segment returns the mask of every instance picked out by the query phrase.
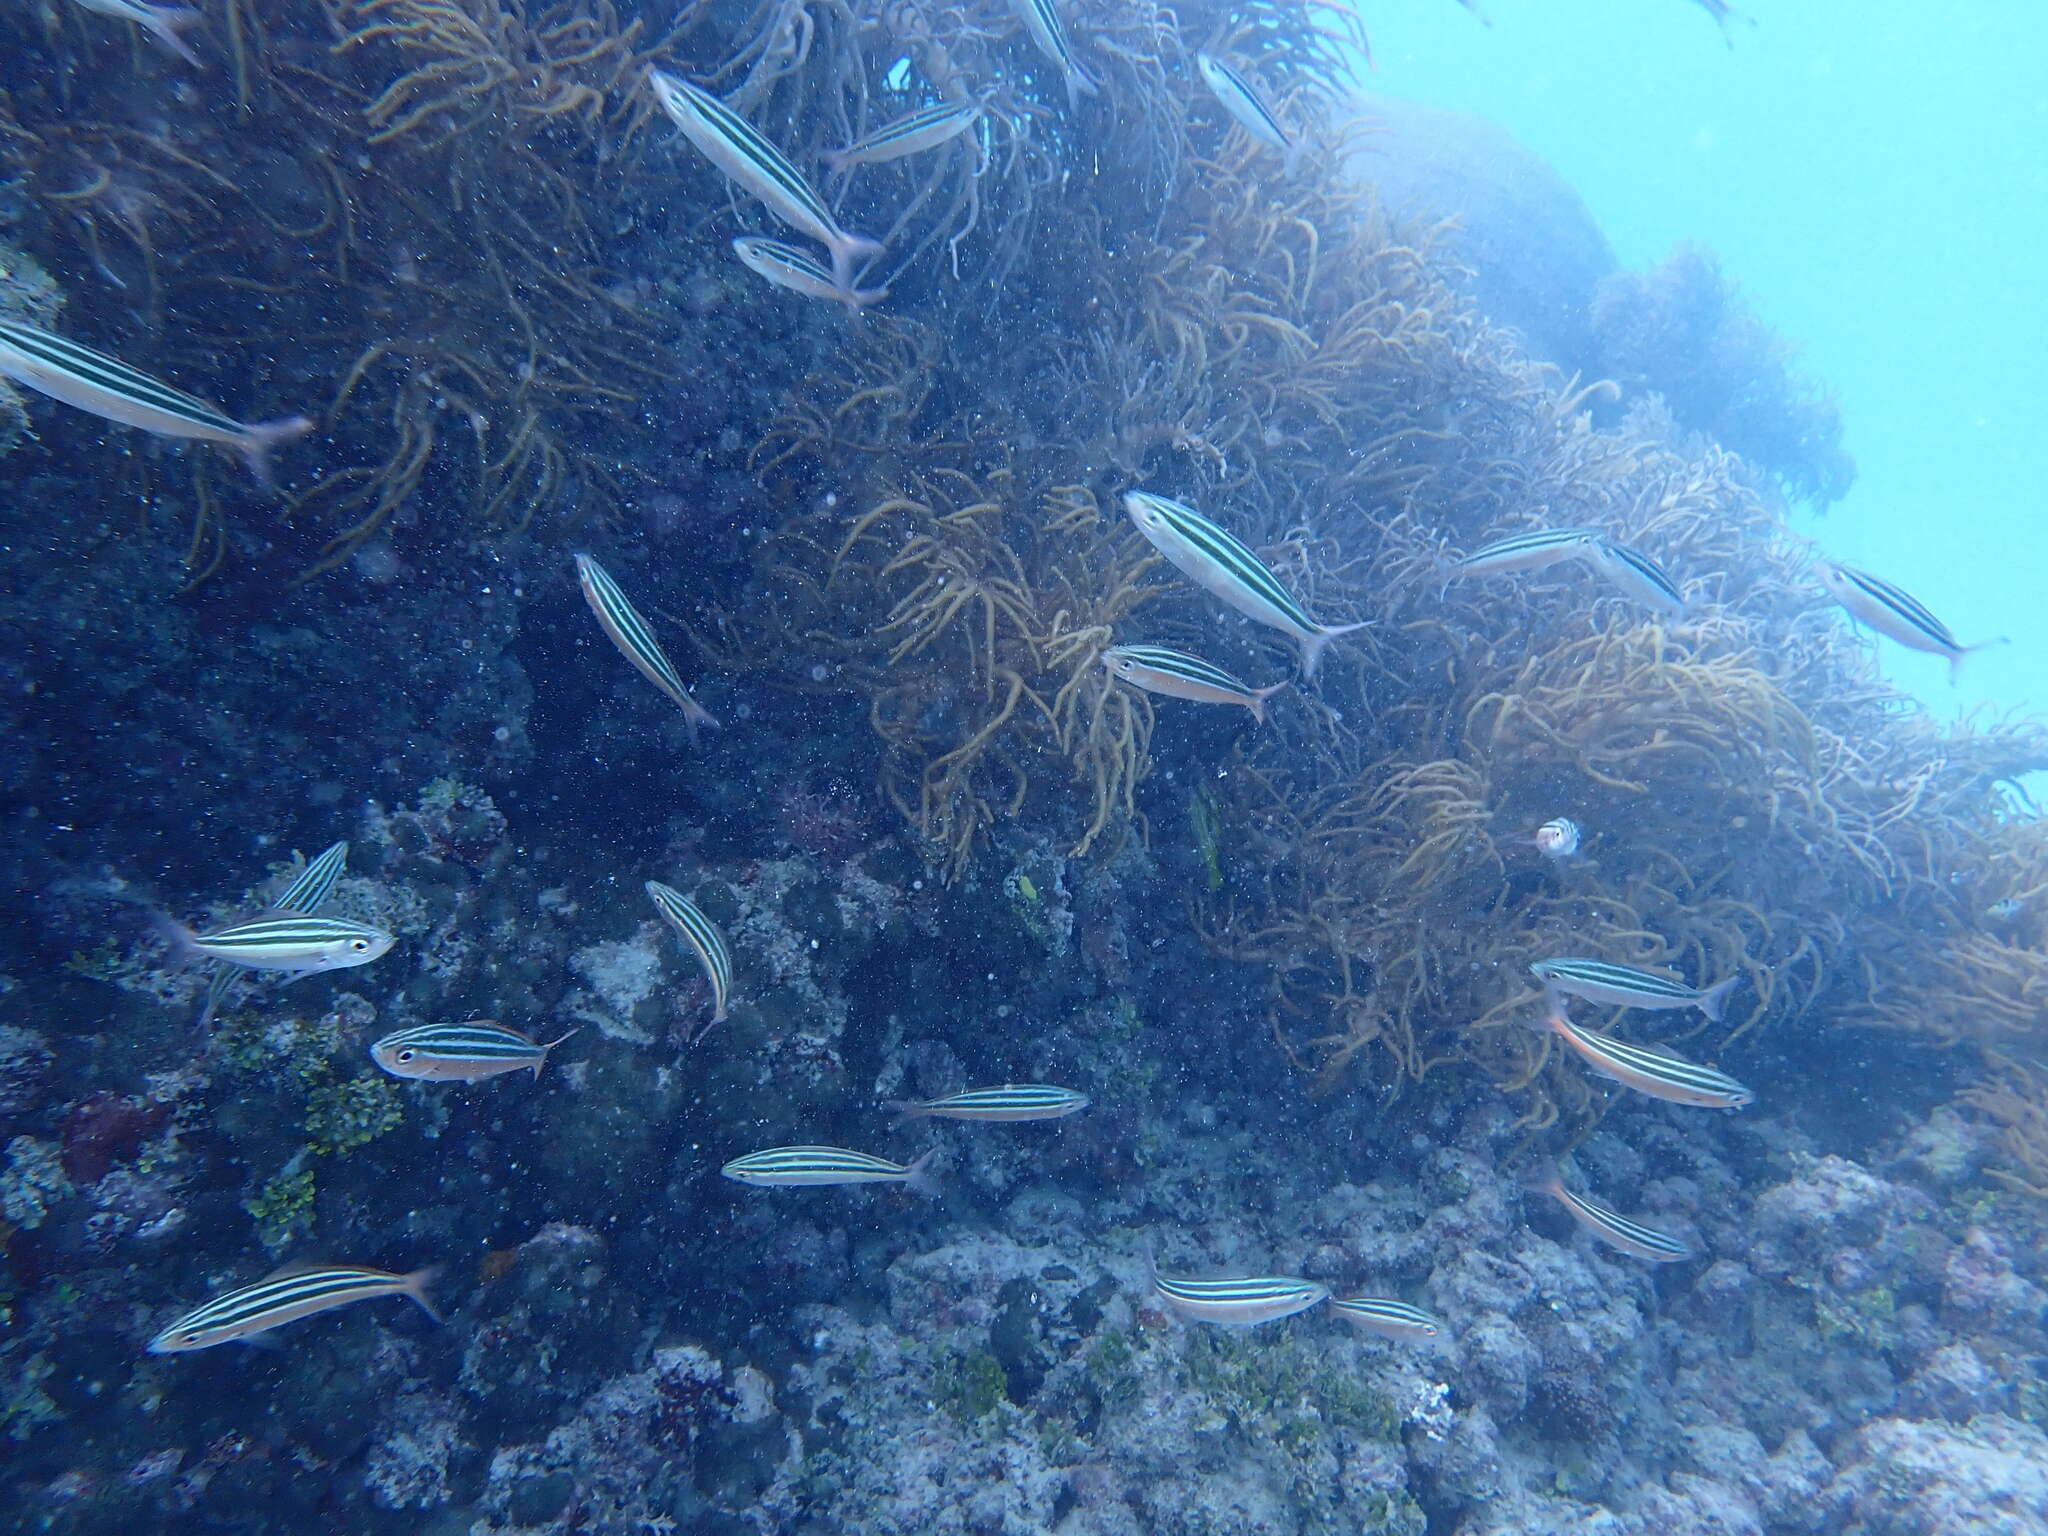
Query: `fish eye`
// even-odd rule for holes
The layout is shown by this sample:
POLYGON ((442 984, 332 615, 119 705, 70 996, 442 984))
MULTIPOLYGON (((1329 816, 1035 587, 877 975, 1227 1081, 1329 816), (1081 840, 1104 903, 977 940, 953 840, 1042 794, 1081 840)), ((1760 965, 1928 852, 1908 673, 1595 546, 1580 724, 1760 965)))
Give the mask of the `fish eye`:
POLYGON ((402 1050, 397 1053, 396 1060, 401 1063, 408 1063, 413 1060, 416 1053, 413 1049, 408 1048, 402 1050))
POLYGON ((199 1338, 199 1334, 195 1332, 189 1332, 180 1336, 180 1342, 188 1345, 196 1343, 199 1338))
POLYGON ((1128 658, 1115 661, 1115 669, 1120 674, 1128 676, 1134 670, 1134 665, 1128 658))
POLYGON ((354 951, 359 953, 369 949, 369 944, 367 940, 362 938, 357 938, 350 941, 350 948, 354 951))

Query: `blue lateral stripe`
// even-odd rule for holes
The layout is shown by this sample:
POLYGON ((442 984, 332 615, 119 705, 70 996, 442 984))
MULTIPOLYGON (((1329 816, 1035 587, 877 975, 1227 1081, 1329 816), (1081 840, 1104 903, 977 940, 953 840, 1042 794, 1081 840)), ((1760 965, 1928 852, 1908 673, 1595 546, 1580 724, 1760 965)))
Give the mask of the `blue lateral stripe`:
POLYGON ((1691 999, 1700 995, 1698 990, 1682 983, 1641 970, 1587 959, 1560 958, 1545 963, 1559 979, 1612 988, 1631 990, 1644 995, 1675 999, 1691 999))
POLYGON ((1682 603, 1683 597, 1669 574, 1651 557, 1628 546, 1610 542, 1605 546, 1611 554, 1635 571, 1654 587, 1674 601, 1682 603))
POLYGON ((324 903, 345 868, 349 844, 344 840, 330 846, 308 864, 277 899, 275 905, 280 910, 311 915, 324 903))
POLYGON ((1195 656, 1165 648, 1137 645, 1113 647, 1113 654, 1126 657, 1140 665, 1193 682, 1228 691, 1249 695, 1253 691, 1235 677, 1215 665, 1195 656))
POLYGON ((1651 1048, 1639 1046, 1588 1028, 1572 1025, 1573 1032, 1597 1053, 1607 1056, 1645 1076, 1678 1086, 1717 1093, 1747 1096, 1748 1091, 1742 1084, 1718 1070, 1651 1048))
POLYGON ((379 1271, 347 1268, 313 1270, 256 1283, 202 1304, 166 1329, 166 1333, 215 1330, 240 1325, 318 1300, 349 1297, 352 1293, 375 1294, 402 1286, 404 1278, 379 1271))
POLYGON ((1150 502, 1184 538, 1236 580, 1305 631, 1313 633, 1321 628, 1298 604, 1266 566, 1240 541, 1187 505, 1144 492, 1150 502))
POLYGON ((980 108, 952 103, 941 103, 925 107, 892 122, 851 146, 843 154, 850 159, 886 148, 933 128, 950 125, 953 119, 962 119, 962 124, 980 115, 980 108))
POLYGON ((1918 601, 1894 585, 1868 573, 1846 567, 1836 567, 1853 583, 1868 596, 1939 646, 1949 649, 1961 649, 1951 631, 1918 601))
POLYGON ((791 200, 825 229, 838 229, 836 220, 802 175, 778 149, 715 96, 682 78, 663 74, 661 78, 683 94, 685 102, 707 126, 753 164, 791 200))
POLYGON ((142 373, 109 356, 64 337, 0 317, 0 342, 11 346, 38 363, 104 391, 219 432, 236 435, 245 431, 244 425, 197 398, 142 373))
POLYGON ((580 562, 598 604, 601 619, 611 627, 618 642, 626 648, 632 657, 643 662, 679 694, 687 693, 678 673, 641 616, 606 570, 595 559, 581 555, 580 562))
POLYGON ((1560 1185, 1563 1198, 1595 1225, 1646 1248, 1677 1258, 1690 1257, 1692 1251, 1688 1246, 1667 1234, 1634 1221, 1590 1198, 1560 1185))
POLYGON ((1570 528, 1536 531, 1503 539, 1487 545, 1464 557, 1464 563, 1475 563, 1485 560, 1533 550, 1583 543, 1599 536, 1596 530, 1585 528, 1570 528))

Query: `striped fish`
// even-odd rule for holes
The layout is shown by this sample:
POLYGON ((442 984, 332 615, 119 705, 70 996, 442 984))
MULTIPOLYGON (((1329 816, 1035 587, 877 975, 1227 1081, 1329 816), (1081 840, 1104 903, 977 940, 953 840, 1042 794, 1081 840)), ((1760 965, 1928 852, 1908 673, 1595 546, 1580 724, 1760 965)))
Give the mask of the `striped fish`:
POLYGON ((168 937, 188 956, 226 961, 250 969, 283 971, 298 976, 367 964, 385 954, 395 944, 394 936, 367 925, 337 918, 310 916, 289 912, 269 912, 209 934, 200 934, 167 918, 161 919, 168 937))
POLYGON ((1369 1331, 1399 1340, 1420 1340, 1436 1337, 1444 1330, 1441 1322, 1426 1312, 1405 1302, 1393 1299, 1360 1296, 1331 1299, 1331 1308, 1347 1320, 1369 1331))
POLYGON ((1257 689, 1248 687, 1223 669, 1192 655, 1160 647, 1130 645, 1105 648, 1100 659, 1113 675, 1148 691, 1200 703, 1244 705, 1259 723, 1263 723, 1265 700, 1288 685, 1285 681, 1257 689))
POLYGON ((292 1321, 353 1302, 394 1295, 407 1295, 439 1323, 427 1289, 437 1266, 402 1275, 350 1265, 298 1265, 282 1269, 261 1280, 209 1300, 175 1320, 148 1344, 150 1354, 188 1352, 246 1339, 292 1321))
POLYGON ((1529 1190, 1554 1197, 1579 1224, 1604 1243, 1632 1256, 1659 1263, 1680 1262, 1694 1257, 1694 1250, 1675 1237, 1632 1220, 1594 1200, 1567 1189, 1555 1168, 1544 1168, 1529 1181, 1529 1190))
POLYGON ((1516 535, 1487 545, 1445 566, 1444 575, 1450 579, 1532 571, 1569 559, 1594 560, 1602 537, 1598 530, 1586 528, 1543 529, 1516 535))
POLYGON ((1364 622, 1327 627, 1312 619, 1264 565, 1238 540, 1186 505, 1151 493, 1132 491, 1125 494, 1125 510, 1141 532, 1167 560, 1205 590, 1257 622, 1279 629, 1300 643, 1303 677, 1312 677, 1323 647, 1333 638, 1366 627, 1364 622))
POLYGON ((1615 586, 1639 601, 1671 617, 1681 614, 1686 608, 1685 599, 1668 573, 1651 557, 1628 546, 1604 539, 1593 546, 1593 563, 1615 586))
MULTIPOLYGON (((311 915, 324 903, 344 870, 349 845, 345 840, 330 846, 305 866, 273 903, 274 911, 311 915)), ((222 961, 215 961, 199 1026, 205 1029, 216 1015, 234 981, 245 974, 245 968, 222 961)))
POLYGON ((1719 1071, 1657 1049, 1636 1045, 1572 1023, 1561 1007, 1554 1007, 1534 1028, 1555 1034, 1600 1074, 1640 1093, 1668 1102, 1696 1107, 1737 1109, 1754 1102, 1754 1095, 1743 1084, 1719 1071))
POLYGON ((936 1117, 962 1120, 1001 1122, 1046 1120, 1064 1117, 1087 1107, 1090 1099, 1077 1091, 1046 1084, 1009 1084, 991 1088, 973 1089, 926 1101, 893 1101, 884 1106, 905 1118, 936 1117))
POLYGON ((260 484, 270 485, 269 453, 276 445, 312 430, 313 421, 303 416, 252 424, 235 420, 209 404, 77 342, 0 315, 0 374, 67 404, 115 422, 161 435, 220 443, 239 452, 260 484))
POLYGON ((881 254, 882 247, 871 239, 845 231, 822 199, 783 154, 715 96, 678 77, 650 67, 648 79, 659 103, 693 145, 724 174, 761 200, 775 216, 790 227, 826 246, 831 253, 835 287, 850 293, 853 263, 881 254))
POLYGON ((1581 957, 1559 957, 1534 963, 1530 968, 1553 998, 1566 994, 1608 1005, 1649 1009, 1697 1007, 1711 1020, 1720 1021, 1727 995, 1740 979, 1735 974, 1707 989, 1697 989, 1667 977, 1634 968, 1581 957))
POLYGON ((1205 83, 1232 118, 1255 140, 1284 155, 1283 175, 1292 175, 1301 147, 1300 140, 1280 122, 1262 95, 1239 70, 1227 61, 1205 52, 1196 55, 1197 67, 1205 83))
POLYGON ((641 616, 607 572, 594 559, 580 553, 575 556, 581 590, 602 628, 628 660, 651 682, 682 709, 693 743, 700 727, 718 727, 718 721, 689 695, 672 663, 641 616))
POLYGON ((906 1166, 877 1156, 840 1148, 819 1146, 789 1146, 760 1151, 730 1161, 720 1170, 726 1178, 757 1187, 813 1187, 885 1182, 903 1184, 924 1194, 933 1192, 928 1167, 937 1149, 927 1152, 906 1166))
POLYGON ((1326 1286, 1296 1277, 1261 1277, 1212 1280, 1175 1279, 1155 1274, 1153 1278, 1155 1293, 1173 1309, 1194 1320, 1214 1323, 1247 1326, 1287 1317, 1313 1307, 1329 1295, 1326 1286))
POLYGON ((1952 687, 1958 683, 1961 663, 1967 654, 2006 642, 2005 636, 1968 646, 1961 645, 1948 628, 1915 599, 1892 584, 1858 569, 1824 561, 1815 570, 1824 587, 1853 617, 1875 631, 1911 649, 1949 658, 1952 687))
POLYGON ((182 30, 203 21, 203 14, 196 9, 147 3, 143 0, 74 0, 82 9, 113 18, 132 22, 155 37, 162 45, 189 64, 198 67, 202 62, 180 36, 182 30))
POLYGON ((1063 23, 1053 0, 1013 0, 1014 5, 1034 43, 1042 54, 1060 69, 1069 99, 1070 110, 1077 108, 1079 94, 1098 95, 1098 85, 1081 67, 1075 56, 1063 23))
POLYGON ((1551 860, 1562 861, 1577 857, 1581 844, 1581 833, 1577 824, 1569 818, 1554 818, 1538 828, 1533 840, 1539 851, 1551 860))
POLYGON ((765 237, 744 235, 731 242, 738 259, 748 268, 775 285, 807 297, 844 303, 852 313, 885 300, 888 289, 845 289, 838 286, 833 274, 803 249, 765 237))
POLYGON ((577 1032, 574 1028, 551 1042, 540 1043, 527 1034, 491 1020, 430 1024, 397 1031, 377 1040, 369 1049, 375 1064, 393 1076, 415 1080, 472 1082, 519 1070, 530 1070, 537 1081, 550 1051, 577 1032))
POLYGON ((830 152, 824 158, 833 171, 842 173, 857 165, 881 163, 935 148, 958 136, 977 123, 982 114, 980 105, 943 102, 921 108, 888 124, 842 150, 830 152))
POLYGON ((710 984, 715 1012, 698 1036, 726 1019, 733 970, 730 952, 721 934, 699 908, 671 887, 650 879, 645 884, 645 890, 663 916, 675 929, 699 961, 710 984))

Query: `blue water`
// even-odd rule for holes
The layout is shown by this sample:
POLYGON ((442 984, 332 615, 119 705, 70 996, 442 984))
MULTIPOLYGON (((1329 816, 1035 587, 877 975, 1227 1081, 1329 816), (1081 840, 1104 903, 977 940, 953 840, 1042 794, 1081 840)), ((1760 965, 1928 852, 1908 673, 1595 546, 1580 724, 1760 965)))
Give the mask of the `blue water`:
POLYGON ((2026 4, 1946 5, 1829 0, 1747 5, 1724 45, 1708 12, 1683 0, 1484 0, 1487 27, 1459 5, 1417 0, 1373 11, 1371 90, 1489 117, 1550 163, 1579 191, 1627 267, 1655 264, 1680 240, 1708 245, 1768 324, 1802 348, 1798 365, 1837 392, 1859 480, 1825 518, 1794 521, 1830 555, 1884 575, 1918 596, 1967 643, 2003 634, 2013 643, 1971 658, 1954 690, 1944 660, 1881 646, 1886 674, 1938 713, 2043 707, 2048 615, 2039 598, 2048 567, 2039 464, 2048 414, 2048 296, 2040 272, 2048 209, 2048 9, 2026 4))

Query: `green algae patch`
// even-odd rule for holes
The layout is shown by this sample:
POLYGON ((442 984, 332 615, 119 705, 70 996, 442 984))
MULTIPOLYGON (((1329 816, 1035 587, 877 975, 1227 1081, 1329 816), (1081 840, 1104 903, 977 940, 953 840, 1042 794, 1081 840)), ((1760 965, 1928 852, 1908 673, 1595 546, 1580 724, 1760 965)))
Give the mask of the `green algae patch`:
POLYGON ((396 1085, 382 1076, 364 1075, 314 1089, 308 1096, 304 1129, 310 1149, 319 1154, 342 1154, 372 1142, 396 1128, 403 1120, 403 1105, 396 1085))
POLYGON ((1008 1379, 1001 1362, 987 1350, 944 1357, 934 1364, 933 1399, 938 1406, 956 1420, 965 1423, 986 1417, 1009 1400, 1008 1379))

